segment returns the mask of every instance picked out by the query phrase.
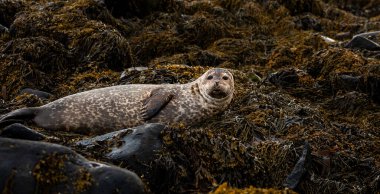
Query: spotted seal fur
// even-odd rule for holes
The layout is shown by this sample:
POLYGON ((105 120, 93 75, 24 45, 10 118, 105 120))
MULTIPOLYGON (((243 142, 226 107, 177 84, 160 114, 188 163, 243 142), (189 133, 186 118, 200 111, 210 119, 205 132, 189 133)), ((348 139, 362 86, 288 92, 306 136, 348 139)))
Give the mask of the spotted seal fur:
POLYGON ((64 130, 83 133, 102 133, 135 126, 145 123, 162 123, 170 125, 175 125, 182 124, 186 126, 190 126, 225 110, 232 100, 234 91, 234 79, 232 74, 228 70, 220 68, 215 68, 209 70, 193 82, 185 84, 163 84, 159 85, 143 84, 139 84, 121 85, 96 89, 70 95, 56 100, 40 107, 22 108, 9 113, 0 119, 0 124, 22 120, 31 120, 40 127, 52 130, 64 130))

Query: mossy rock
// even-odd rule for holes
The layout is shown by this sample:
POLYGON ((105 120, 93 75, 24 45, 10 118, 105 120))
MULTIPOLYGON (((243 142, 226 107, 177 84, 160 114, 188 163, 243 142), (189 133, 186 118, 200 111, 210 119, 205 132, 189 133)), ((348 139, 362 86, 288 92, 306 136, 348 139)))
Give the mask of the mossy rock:
MULTIPOLYGON (((39 36, 44 36, 55 40, 63 44, 67 48, 74 51, 73 54, 78 62, 84 62, 95 61, 102 65, 101 67, 109 68, 115 70, 122 70, 123 68, 131 66, 132 59, 128 42, 117 29, 100 21, 89 19, 85 7, 92 5, 90 1, 80 1, 58 2, 47 5, 42 8, 38 7, 33 7, 29 10, 21 13, 16 18, 10 29, 12 35, 16 37, 39 36)), ((109 23, 115 23, 115 21, 109 21, 109 23)))
POLYGON ((322 15, 323 13, 323 8, 320 1, 318 0, 288 0, 290 1, 283 0, 279 0, 279 3, 284 4, 284 5, 292 14, 293 15, 302 14, 300 13, 310 12, 316 15, 322 15))
POLYGON ((333 49, 328 49, 315 53, 311 61, 307 65, 308 73, 313 76, 319 79, 329 79, 329 77, 335 75, 339 73, 351 73, 354 75, 359 75, 364 72, 364 69, 367 62, 362 56, 351 51, 346 49, 332 48, 333 49))
POLYGON ((231 37, 231 33, 229 32, 231 28, 226 22, 219 18, 214 18, 207 13, 203 12, 197 12, 190 20, 177 26, 177 30, 180 35, 179 36, 184 38, 185 43, 190 44, 194 44, 199 46, 202 48, 206 48, 212 43, 217 40, 222 38, 231 37))
POLYGON ((154 32, 143 32, 140 36, 131 38, 129 43, 131 48, 132 52, 138 61, 134 62, 136 66, 147 66, 148 62, 153 59, 158 57, 167 56, 177 53, 180 53, 184 51, 184 47, 183 40, 177 36, 173 32, 163 31, 158 33, 154 32))
POLYGON ((259 41, 252 41, 245 39, 225 38, 215 41, 209 48, 209 50, 217 55, 219 55, 223 60, 232 62, 236 64, 237 66, 240 65, 255 64, 256 61, 258 57, 256 51, 261 52, 265 50, 264 45, 259 41))
POLYGON ((161 11, 172 12, 177 10, 181 8, 181 3, 173 0, 130 0, 126 1, 120 0, 104 0, 104 3, 109 10, 111 10, 112 14, 116 17, 131 17, 135 16, 142 17, 146 16, 156 11, 161 11))
POLYGON ((64 71, 65 69, 69 69, 73 67, 72 65, 74 60, 72 55, 70 51, 68 50, 60 43, 47 37, 39 36, 41 37, 22 38, 14 39, 8 42, 5 47, 1 52, 1 53, 9 55, 20 55, 23 60, 38 64, 36 68, 47 73, 53 73, 59 71, 64 71))
POLYGON ((16 1, 12 0, 5 0, 0 2, 0 24, 5 26, 9 28, 15 18, 15 16, 16 14, 24 9, 26 5, 25 1, 17 0, 16 1))

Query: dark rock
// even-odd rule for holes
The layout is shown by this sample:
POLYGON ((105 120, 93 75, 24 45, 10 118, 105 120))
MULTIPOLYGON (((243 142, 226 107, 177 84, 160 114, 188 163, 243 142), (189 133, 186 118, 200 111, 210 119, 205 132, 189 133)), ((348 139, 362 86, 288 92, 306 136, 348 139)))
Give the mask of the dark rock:
POLYGON ((284 70, 270 74, 268 77, 269 80, 272 84, 280 86, 285 87, 293 86, 298 83, 299 79, 297 72, 295 69, 286 69, 288 70, 284 70))
POLYGON ((352 14, 359 16, 366 17, 368 18, 378 16, 380 13, 380 7, 378 6, 379 2, 378 0, 353 0, 345 1, 339 0, 335 1, 327 0, 322 0, 326 3, 330 3, 328 4, 336 6, 340 9, 349 12, 352 14))
POLYGON ((373 41, 361 36, 354 36, 354 38, 344 47, 349 48, 365 49, 368 50, 380 50, 380 45, 373 41))
POLYGON ((133 167, 134 169, 138 169, 140 164, 148 163, 153 160, 156 152, 160 149, 162 145, 162 141, 160 137, 161 131, 165 129, 165 125, 153 123, 151 124, 147 124, 136 127, 135 128, 125 129, 88 139, 83 140, 77 143, 78 146, 89 148, 95 147, 98 145, 104 145, 108 147, 113 143, 115 144, 110 148, 113 150, 105 152, 104 156, 114 162, 120 162, 127 163, 127 165, 133 167))
POLYGON ((380 78, 378 77, 373 76, 369 76, 367 80, 367 86, 370 97, 375 101, 379 103, 380 103, 380 78))
POLYGON ((2 86, 1 89, 1 98, 2 96, 3 100, 6 100, 8 96, 7 95, 7 90, 6 86, 2 86))
POLYGON ((22 89, 20 92, 20 94, 32 94, 42 99, 48 99, 53 96, 53 95, 47 92, 37 90, 29 88, 24 88, 26 89, 22 89))
POLYGON ((5 25, 3 26, 9 27, 14 20, 17 13, 23 10, 26 6, 26 2, 21 0, 4 0, 0 1, 0 24, 5 25))
POLYGON ((302 178, 306 172, 307 170, 306 168, 308 161, 309 163, 308 158, 309 158, 311 153, 311 149, 309 143, 307 142, 305 142, 302 154, 300 158, 294 167, 294 168, 290 174, 287 177, 285 181, 284 186, 289 188, 291 189, 295 189, 302 178))
POLYGON ((319 32, 322 31, 322 26, 319 19, 316 17, 310 14, 308 14, 298 17, 294 17, 296 18, 295 23, 297 27, 303 30, 314 30, 319 32))
POLYGON ((335 90, 354 91, 361 91, 364 86, 364 80, 363 76, 357 75, 338 74, 338 75, 335 76, 333 82, 332 82, 334 91, 335 90))
POLYGON ((90 170, 95 180, 97 180, 97 184, 94 184, 86 193, 92 194, 119 193, 123 193, 127 194, 134 193, 138 194, 139 193, 145 193, 143 184, 139 177, 134 173, 130 171, 121 168, 108 166, 104 166, 96 164, 92 163, 95 168, 90 170))
POLYGON ((9 33, 9 29, 6 27, 0 24, 0 34, 5 34, 9 33))
POLYGON ((144 186, 140 178, 133 172, 117 167, 89 161, 80 155, 68 148, 60 145, 32 141, 11 139, 7 138, 0 138, 0 190, 4 193, 93 193, 144 193, 144 186))
POLYGON ((48 137, 23 125, 19 123, 15 123, 5 127, 1 132, 0 130, 0 135, 1 137, 5 137, 19 139, 31 140, 38 141, 42 140, 48 137))
POLYGON ((303 13, 309 12, 314 14, 315 15, 322 15, 323 13, 323 8, 321 4, 322 3, 318 1, 308 0, 279 0, 278 2, 283 5, 290 11, 291 15, 297 15, 303 13))
POLYGON ((349 116, 357 117, 358 116, 371 107, 371 102, 368 95, 367 94, 355 91, 351 91, 353 92, 342 93, 344 92, 339 92, 337 93, 335 98, 332 99, 325 102, 324 107, 329 108, 331 113, 339 114, 343 114, 349 116))

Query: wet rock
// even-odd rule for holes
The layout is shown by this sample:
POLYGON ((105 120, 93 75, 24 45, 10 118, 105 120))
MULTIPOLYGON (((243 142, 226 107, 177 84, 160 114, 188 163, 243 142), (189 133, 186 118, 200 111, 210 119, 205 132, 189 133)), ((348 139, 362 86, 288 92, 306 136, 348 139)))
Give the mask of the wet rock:
POLYGON ((308 142, 307 141, 304 145, 303 151, 301 156, 297 162, 293 170, 287 177, 285 181, 284 186, 291 189, 295 189, 300 181, 302 180, 302 178, 306 172, 307 171, 306 167, 308 164, 311 152, 311 150, 310 146, 308 142))
POLYGON ((135 128, 125 129, 88 139, 83 140, 78 142, 77 145, 88 149, 95 148, 101 146, 107 146, 111 151, 107 150, 104 154, 104 156, 114 162, 121 163, 119 162, 127 163, 128 166, 132 166, 136 170, 140 164, 145 164, 150 162, 154 157, 156 152, 161 149, 162 144, 162 140, 160 136, 161 131, 165 129, 165 125, 152 123, 153 124, 147 124, 136 127, 135 128))
POLYGON ((270 74, 269 77, 268 76, 270 82, 276 85, 279 85, 284 87, 289 86, 293 86, 291 85, 297 84, 299 79, 297 73, 295 69, 288 69, 290 70, 285 70, 270 74))
POLYGON ((348 48, 352 48, 363 49, 374 51, 375 50, 380 50, 380 45, 378 43, 374 42, 373 41, 361 36, 356 36, 344 47, 348 48))
POLYGON ((31 141, 0 138, 0 191, 7 193, 81 193, 85 194, 90 193, 144 193, 144 187, 142 181, 137 175, 130 171, 116 167, 90 161, 66 147, 54 144, 31 141))
POLYGON ((9 29, 6 27, 0 24, 0 36, 1 34, 5 34, 9 33, 9 29))
POLYGON ((1 132, 0 130, 0 135, 1 137, 5 137, 19 139, 31 140, 38 141, 42 140, 48 137, 23 125, 19 123, 15 123, 5 127, 1 132))
POLYGON ((380 64, 376 65, 375 65, 369 69, 369 73, 367 77, 366 84, 367 92, 372 99, 377 102, 380 103, 380 64))
POLYGON ((303 86, 301 87, 310 87, 314 84, 314 79, 304 71, 296 68, 291 68, 289 69, 284 69, 277 72, 273 73, 268 76, 268 80, 273 84, 284 88, 297 87, 303 86))
POLYGON ((98 169, 92 171, 92 174, 97 181, 98 183, 93 185, 88 192, 83 193, 90 194, 103 194, 124 193, 124 194, 137 193, 135 194, 145 193, 144 186, 140 178, 134 173, 130 171, 121 168, 108 166, 104 166, 101 164, 91 163, 93 167, 98 169))
POLYGON ((24 88, 26 89, 22 89, 20 92, 20 95, 25 94, 32 94, 42 99, 48 99, 53 96, 51 95, 53 94, 51 94, 47 92, 37 90, 29 88, 24 88))
POLYGON ((359 91, 364 91, 364 80, 363 76, 357 75, 359 76, 354 75, 344 74, 339 74, 335 76, 333 82, 332 81, 333 90, 337 90, 352 91, 356 90, 359 91))

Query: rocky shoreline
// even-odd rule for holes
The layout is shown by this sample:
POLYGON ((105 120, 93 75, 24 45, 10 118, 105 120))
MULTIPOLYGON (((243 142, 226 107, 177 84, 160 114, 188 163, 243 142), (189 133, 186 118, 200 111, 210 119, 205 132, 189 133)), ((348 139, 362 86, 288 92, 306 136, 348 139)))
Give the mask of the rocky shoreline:
POLYGON ((236 89, 233 101, 228 110, 196 126, 171 128, 157 124, 140 126, 98 136, 86 136, 65 131, 55 132, 39 128, 29 122, 0 128, 0 175, 0 192, 5 193, 111 193, 115 191, 122 193, 202 193, 206 192, 225 193, 233 192, 304 193, 376 193, 380 191, 380 25, 379 0, 349 1, 306 0, 195 0, 146 0, 140 1, 96 0, 6 0, 0 2, 0 115, 22 107, 39 106, 64 96, 96 88, 125 84, 159 84, 186 83, 195 79, 209 68, 216 67, 229 68, 234 75, 236 89))

